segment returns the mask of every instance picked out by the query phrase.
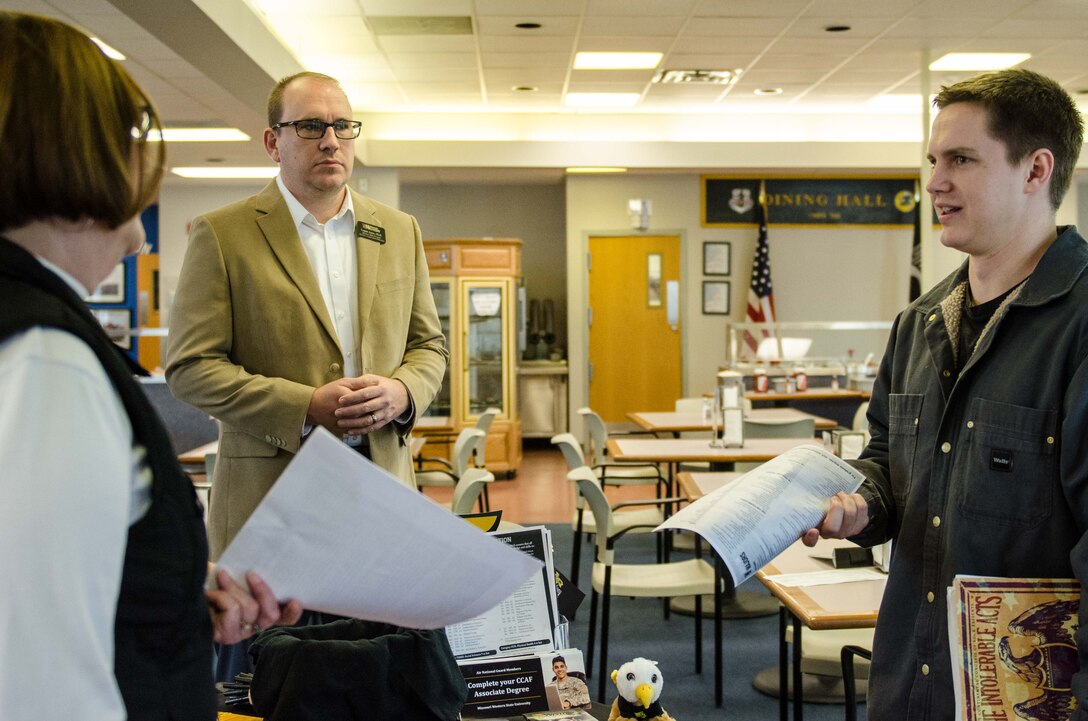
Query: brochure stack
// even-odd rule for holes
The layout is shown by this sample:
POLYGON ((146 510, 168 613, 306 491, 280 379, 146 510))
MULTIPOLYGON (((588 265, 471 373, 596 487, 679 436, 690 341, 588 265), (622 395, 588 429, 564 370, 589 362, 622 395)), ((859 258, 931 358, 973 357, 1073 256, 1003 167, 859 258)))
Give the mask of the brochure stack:
POLYGON ((449 642, 470 690, 463 716, 479 718, 511 717, 522 714, 579 709, 590 704, 581 650, 566 647, 566 624, 561 617, 556 574, 552 557, 550 531, 543 526, 491 533, 497 539, 541 561, 544 567, 505 600, 490 610, 472 619, 445 627, 449 642))

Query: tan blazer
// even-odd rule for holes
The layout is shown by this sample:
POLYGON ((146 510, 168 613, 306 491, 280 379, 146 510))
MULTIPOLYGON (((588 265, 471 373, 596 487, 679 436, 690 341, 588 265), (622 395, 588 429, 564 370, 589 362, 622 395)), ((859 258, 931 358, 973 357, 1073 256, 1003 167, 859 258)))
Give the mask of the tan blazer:
MULTIPOLYGON (((314 274, 286 204, 274 179, 258 194, 195 219, 171 313, 166 375, 172 393, 220 420, 221 432, 210 501, 209 532, 212 557, 217 558, 297 451, 313 389, 343 376, 343 353, 314 274)), ((448 357, 431 290, 420 231, 414 217, 351 192, 356 220, 383 227, 386 243, 356 237, 361 371, 396 378, 407 386, 418 418, 439 390, 448 357)), ((414 487, 411 455, 405 437, 410 430, 389 424, 369 436, 373 461, 414 487)))

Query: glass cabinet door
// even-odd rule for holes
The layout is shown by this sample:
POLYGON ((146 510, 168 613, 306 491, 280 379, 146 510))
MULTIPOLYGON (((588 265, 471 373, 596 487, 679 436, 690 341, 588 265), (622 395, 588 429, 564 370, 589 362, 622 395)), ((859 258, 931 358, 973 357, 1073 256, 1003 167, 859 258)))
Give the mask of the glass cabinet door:
MULTIPOLYGON (((437 309, 446 349, 451 352, 451 281, 432 280, 430 285, 437 309)), ((450 372, 450 367, 447 363, 440 391, 423 415, 428 416, 450 416, 452 410, 450 372)))
POLYGON ((509 352, 510 290, 508 281, 469 281, 464 284, 464 324, 465 419, 478 416, 489 407, 498 407, 504 415, 508 412, 508 383, 505 358, 509 352))

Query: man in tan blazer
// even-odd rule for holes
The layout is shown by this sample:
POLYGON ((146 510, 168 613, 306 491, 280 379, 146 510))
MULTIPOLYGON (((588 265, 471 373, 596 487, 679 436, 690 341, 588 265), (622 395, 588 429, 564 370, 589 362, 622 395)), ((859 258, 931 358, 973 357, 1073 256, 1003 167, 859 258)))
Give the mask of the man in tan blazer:
POLYGON ((269 127, 263 136, 267 152, 280 166, 279 177, 254 196, 199 217, 194 222, 172 310, 166 372, 173 394, 220 420, 221 432, 210 501, 209 533, 212 559, 221 553, 286 466, 312 427, 323 425, 409 485, 415 485, 407 438, 415 421, 438 392, 448 357, 430 286, 419 227, 414 217, 363 197, 348 188, 359 129, 346 95, 334 79, 311 72, 281 80, 269 96, 269 127))

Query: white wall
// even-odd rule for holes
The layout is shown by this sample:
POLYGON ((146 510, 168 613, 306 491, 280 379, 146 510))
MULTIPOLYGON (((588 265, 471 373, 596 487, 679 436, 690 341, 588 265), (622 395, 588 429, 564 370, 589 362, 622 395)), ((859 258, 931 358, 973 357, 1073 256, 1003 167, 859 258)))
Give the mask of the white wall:
POLYGON ((197 216, 259 192, 267 182, 262 180, 246 183, 226 183, 219 181, 215 183, 171 180, 161 188, 159 199, 160 248, 160 298, 163 326, 168 328, 170 308, 187 246, 189 225, 197 216))
MULTIPOLYGON (((588 403, 587 367, 586 254, 589 235, 633 234, 626 210, 628 198, 645 198, 653 202, 649 233, 679 235, 682 248, 682 327, 684 396, 697 395, 711 390, 714 376, 726 357, 726 320, 743 321, 746 312, 748 285, 757 236, 755 228, 705 228, 700 226, 700 175, 692 174, 629 176, 572 176, 567 179, 567 272, 571 375, 570 380, 571 409, 588 403), (702 315, 702 281, 708 278, 702 274, 702 242, 721 239, 731 243, 731 316, 702 315)), ((779 321, 877 320, 890 321, 907 303, 912 230, 906 229, 826 228, 779 228, 772 225, 769 232, 772 274, 779 321)), ((878 356, 884 347, 885 334, 877 332, 870 342, 878 356)))

